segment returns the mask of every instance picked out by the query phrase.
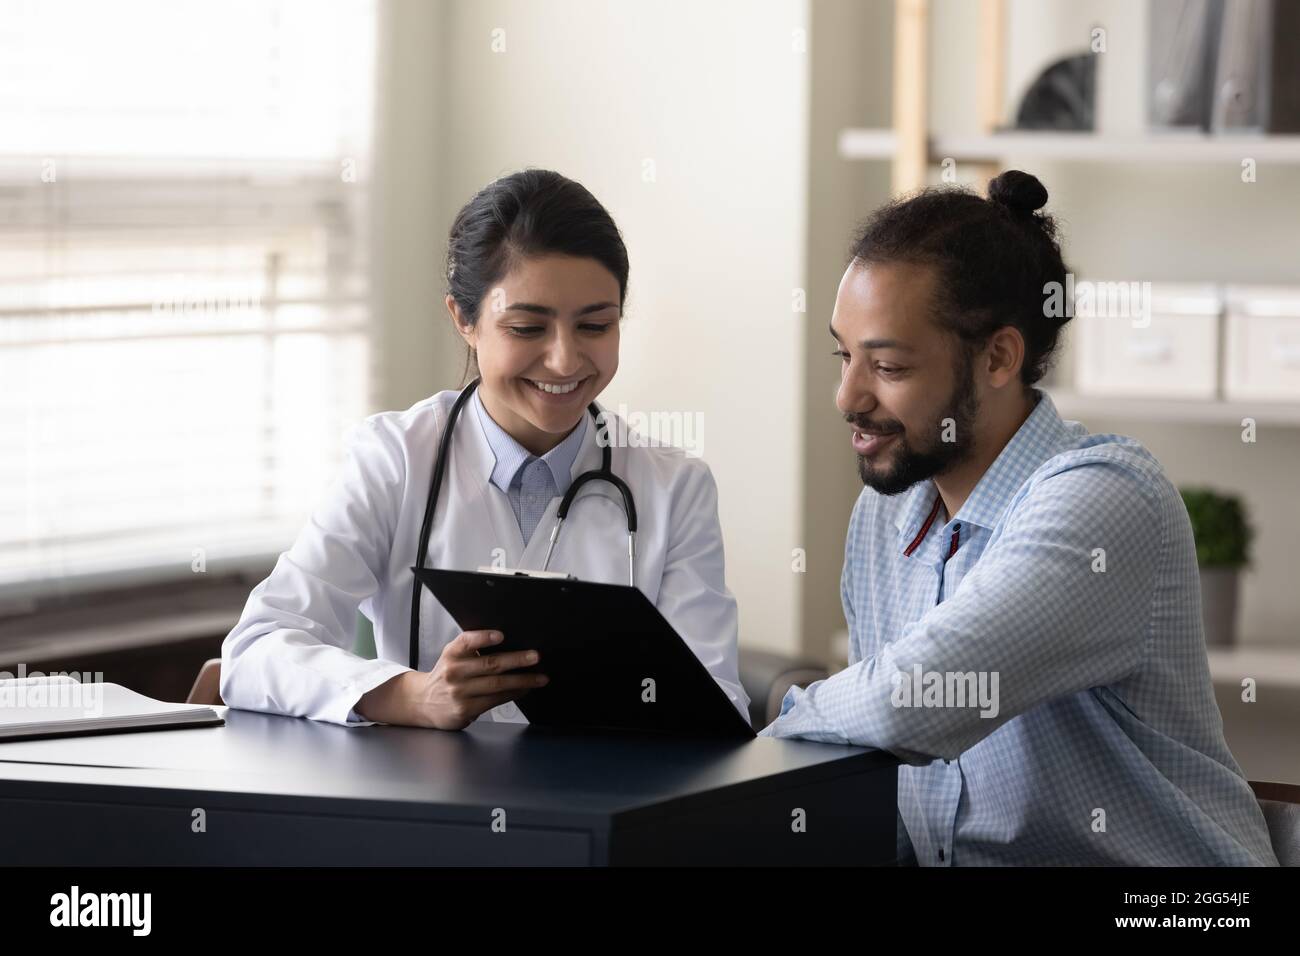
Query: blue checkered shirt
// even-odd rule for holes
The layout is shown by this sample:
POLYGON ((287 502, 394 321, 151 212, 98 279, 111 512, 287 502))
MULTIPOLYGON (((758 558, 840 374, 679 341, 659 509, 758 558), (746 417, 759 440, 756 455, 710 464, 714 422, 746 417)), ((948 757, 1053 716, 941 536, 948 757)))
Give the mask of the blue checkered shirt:
POLYGON ((787 692, 779 717, 761 734, 876 747, 898 754, 899 858, 927 865, 1054 864, 1277 865, 1260 808, 1225 742, 1203 643, 1198 571, 1189 519, 1181 499, 1156 460, 1136 441, 1062 421, 1047 394, 1037 405, 953 517, 948 517, 928 479, 894 498, 864 488, 851 516, 840 591, 850 634, 848 667, 830 678, 787 692))
POLYGON ((584 414, 582 420, 567 437, 540 458, 532 455, 492 419, 482 404, 479 394, 475 389, 472 400, 478 419, 496 462, 489 480, 507 495, 521 531, 523 542, 527 545, 552 499, 564 495, 572 481, 572 468, 583 442, 589 416, 584 414))

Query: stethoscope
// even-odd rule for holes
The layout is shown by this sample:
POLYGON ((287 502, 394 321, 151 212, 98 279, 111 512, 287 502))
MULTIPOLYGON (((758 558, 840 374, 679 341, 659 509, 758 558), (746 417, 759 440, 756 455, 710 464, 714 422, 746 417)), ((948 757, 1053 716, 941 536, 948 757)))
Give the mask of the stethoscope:
MULTIPOLYGON (((637 520, 634 498, 627 484, 612 472, 610 442, 602 441, 602 461, 600 469, 588 471, 575 478, 561 501, 550 538, 542 571, 547 571, 562 525, 578 492, 587 482, 605 481, 617 488, 622 496, 627 519, 629 571, 629 586, 635 586, 635 539, 637 520)), ((424 568, 435 509, 443 479, 454 426, 465 403, 480 383, 476 377, 460 392, 451 409, 439 443, 430 489, 419 537, 416 568, 424 568)), ((420 604, 420 582, 417 578, 413 582, 410 640, 410 668, 418 671, 420 604)), ((593 403, 587 407, 598 428, 606 428, 599 408, 593 403)))

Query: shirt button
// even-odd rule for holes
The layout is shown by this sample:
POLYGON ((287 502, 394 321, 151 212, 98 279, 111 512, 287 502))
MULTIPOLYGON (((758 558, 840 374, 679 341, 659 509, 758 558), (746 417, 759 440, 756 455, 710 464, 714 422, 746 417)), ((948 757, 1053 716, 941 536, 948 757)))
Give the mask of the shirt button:
POLYGON ((938 858, 940 861, 944 861, 945 857, 944 849, 941 847, 938 851, 938 858))

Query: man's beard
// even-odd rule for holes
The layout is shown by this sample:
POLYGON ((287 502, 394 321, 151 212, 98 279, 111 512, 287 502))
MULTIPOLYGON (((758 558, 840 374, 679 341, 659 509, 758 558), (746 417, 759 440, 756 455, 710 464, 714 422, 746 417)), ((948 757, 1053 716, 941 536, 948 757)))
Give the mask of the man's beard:
MULTIPOLYGON (((858 472, 863 483, 881 494, 888 496, 899 494, 919 482, 935 477, 969 456, 973 446, 973 426, 979 406, 974 384, 973 356, 966 354, 960 362, 952 395, 930 427, 920 430, 919 434, 933 436, 924 444, 912 444, 899 422, 871 423, 876 428, 898 428, 892 447, 877 459, 883 461, 888 457, 889 464, 883 468, 878 467, 866 456, 858 456, 858 472), (942 441, 945 431, 952 433, 953 441, 942 441), (951 424, 945 423, 944 419, 952 419, 951 424)), ((849 422, 857 424, 856 416, 848 416, 849 422)))

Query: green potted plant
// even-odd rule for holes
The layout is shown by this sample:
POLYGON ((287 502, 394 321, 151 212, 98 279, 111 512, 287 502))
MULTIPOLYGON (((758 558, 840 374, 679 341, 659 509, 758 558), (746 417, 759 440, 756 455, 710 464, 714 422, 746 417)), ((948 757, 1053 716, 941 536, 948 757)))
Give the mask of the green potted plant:
POLYGON ((1201 582, 1202 610, 1206 643, 1210 645, 1229 645, 1234 643, 1240 572, 1249 562, 1249 551, 1254 532, 1247 522, 1242 501, 1238 496, 1220 494, 1207 488, 1189 487, 1179 488, 1193 529, 1201 582))

